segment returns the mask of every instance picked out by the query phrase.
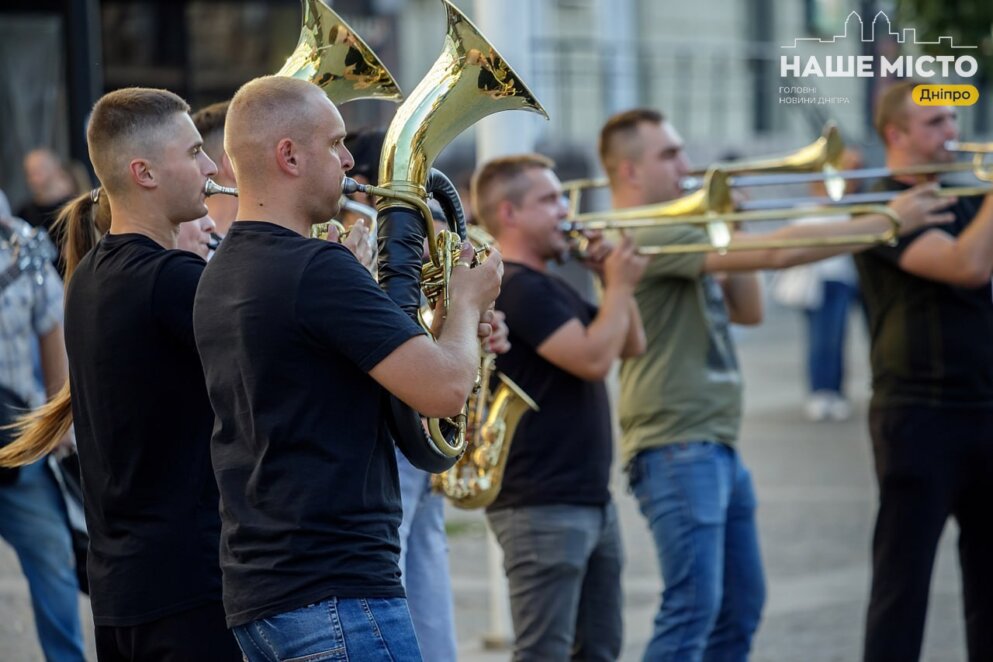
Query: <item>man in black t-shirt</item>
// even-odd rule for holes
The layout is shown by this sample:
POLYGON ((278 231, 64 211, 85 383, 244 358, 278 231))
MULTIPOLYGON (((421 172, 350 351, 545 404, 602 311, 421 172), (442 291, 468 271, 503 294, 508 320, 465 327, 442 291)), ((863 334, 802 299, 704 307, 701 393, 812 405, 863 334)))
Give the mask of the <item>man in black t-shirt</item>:
POLYGON ((286 77, 264 77, 243 85, 228 107, 224 144, 239 186, 239 215, 205 272, 196 296, 194 324, 211 402, 217 417, 211 447, 214 470, 221 497, 221 558, 226 616, 249 661, 294 658, 333 652, 355 660, 420 659, 399 575, 398 529, 401 512, 394 447, 384 422, 388 391, 427 417, 452 416, 461 410, 472 387, 479 361, 477 333, 489 331, 484 314, 497 295, 503 265, 497 253, 472 270, 466 261, 453 271, 447 315, 437 341, 432 341, 378 286, 368 271, 340 244, 309 239, 310 228, 337 213, 344 174, 352 165, 341 115, 318 86, 286 77))
MULTIPOLYGON (((189 252, 175 250, 179 224, 205 215, 204 182, 217 169, 203 151, 186 102, 166 90, 131 88, 108 93, 93 108, 87 135, 90 156, 113 212, 109 231, 69 274, 65 318, 72 410, 80 458, 85 509, 90 538, 88 572, 99 660, 239 660, 236 642, 225 627, 217 551, 219 537, 218 494, 209 458, 209 437, 213 421, 192 329, 193 298, 205 261, 189 252)), ((73 212, 69 218, 79 232, 91 232, 89 214, 73 212)))
POLYGON ((497 308, 506 313, 511 349, 497 358, 497 368, 521 386, 537 403, 540 411, 524 413, 514 435, 499 496, 487 510, 487 518, 504 552, 504 568, 508 578, 516 642, 514 659, 566 660, 571 656, 587 660, 615 660, 620 653, 622 629, 620 580, 622 556, 618 521, 608 486, 613 449, 610 408, 604 379, 616 359, 643 352, 645 339, 633 292, 646 264, 627 240, 615 249, 597 237, 586 265, 604 278, 603 298, 599 309, 583 300, 568 284, 547 272, 546 261, 564 258, 569 248, 559 227, 567 212, 551 160, 534 153, 497 159, 482 166, 473 179, 472 197, 475 216, 497 240, 508 262, 497 308))
MULTIPOLYGON (((870 324, 873 383, 870 424, 879 490, 879 506, 873 542, 873 578, 866 630, 865 657, 866 661, 919 659, 934 555, 948 515, 954 515, 960 528, 959 547, 969 660, 993 660, 993 576, 989 569, 993 553, 993 297, 993 195, 958 200, 951 210, 956 218, 951 224, 910 234, 893 247, 879 247, 856 256, 870 324)), ((891 86, 878 102, 876 127, 886 146, 888 168, 953 161, 944 144, 959 137, 954 108, 915 105, 912 98, 913 81, 891 86)), ((907 188, 920 178, 898 178, 887 183, 889 188, 907 188)))

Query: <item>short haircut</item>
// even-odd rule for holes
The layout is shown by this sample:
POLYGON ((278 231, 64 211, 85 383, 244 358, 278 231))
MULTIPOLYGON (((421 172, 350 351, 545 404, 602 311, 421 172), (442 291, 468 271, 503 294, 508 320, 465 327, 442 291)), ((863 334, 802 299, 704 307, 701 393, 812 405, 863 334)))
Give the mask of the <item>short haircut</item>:
POLYGON ((254 79, 244 84, 233 97, 228 108, 225 129, 224 146, 240 187, 249 184, 248 178, 265 175, 264 165, 258 158, 285 137, 297 142, 308 143, 315 139, 315 131, 318 124, 318 100, 330 103, 320 88, 308 81, 282 76, 271 75, 254 79))
POLYGON ((616 114, 610 117, 604 125, 601 130, 598 142, 598 151, 601 164, 611 183, 615 182, 617 167, 621 160, 636 158, 641 152, 641 145, 638 139, 638 132, 641 124, 648 123, 655 125, 661 125, 665 120, 665 116, 659 111, 648 108, 636 108, 616 114))
POLYGON ((885 132, 887 126, 894 124, 901 128, 905 128, 907 121, 907 101, 911 98, 914 87, 920 83, 912 80, 907 80, 895 84, 887 88, 877 100, 876 110, 874 120, 874 126, 884 145, 888 144, 885 132))
POLYGON ((193 114, 192 119, 204 142, 204 149, 209 157, 220 165, 220 159, 223 152, 223 145, 224 129, 228 107, 231 101, 221 101, 205 107, 193 114))
POLYGON ((471 197, 474 216, 491 235, 498 237, 500 229, 495 216, 496 207, 504 200, 518 206, 530 187, 524 175, 531 170, 540 169, 554 169, 555 163, 551 158, 535 153, 526 153, 497 158, 484 163, 475 173, 471 182, 471 197))
POLYGON ((167 90, 146 88, 125 88, 105 94, 94 106, 87 128, 87 140, 90 159, 101 183, 111 194, 122 190, 127 177, 126 165, 134 156, 135 147, 148 147, 151 143, 167 138, 169 134, 165 132, 169 120, 178 114, 190 112, 189 105, 179 96, 167 90))

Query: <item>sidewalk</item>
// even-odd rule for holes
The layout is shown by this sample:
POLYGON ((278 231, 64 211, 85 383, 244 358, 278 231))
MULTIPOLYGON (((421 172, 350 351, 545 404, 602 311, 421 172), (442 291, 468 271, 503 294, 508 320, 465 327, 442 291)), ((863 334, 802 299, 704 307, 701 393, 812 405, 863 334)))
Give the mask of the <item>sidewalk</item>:
MULTIPOLYGON (((813 425, 802 418, 801 356, 799 319, 784 311, 770 311, 765 325, 739 335, 739 353, 746 381, 746 414, 740 449, 753 473, 760 503, 759 520, 768 587, 768 600, 752 658, 756 662, 853 662, 859 660, 869 577, 869 552, 875 497, 871 457, 864 416, 868 393, 867 348, 858 323, 849 354, 850 386, 857 413, 851 422, 813 425)), ((481 641, 490 628, 484 520, 481 513, 449 510, 451 560, 461 661, 494 662, 509 659, 509 652, 484 652, 481 641)), ((651 538, 631 496, 626 493, 616 466, 614 492, 621 519, 627 559, 624 576, 625 602, 625 644, 622 661, 639 660, 648 639, 661 587, 651 538)), ((931 662, 961 662, 965 660, 954 523, 949 525, 940 549, 932 589, 923 660, 931 662)), ((26 584, 11 549, 0 543, 0 660, 14 662, 43 659, 36 643, 26 584)), ((92 660, 92 626, 86 626, 92 660)))

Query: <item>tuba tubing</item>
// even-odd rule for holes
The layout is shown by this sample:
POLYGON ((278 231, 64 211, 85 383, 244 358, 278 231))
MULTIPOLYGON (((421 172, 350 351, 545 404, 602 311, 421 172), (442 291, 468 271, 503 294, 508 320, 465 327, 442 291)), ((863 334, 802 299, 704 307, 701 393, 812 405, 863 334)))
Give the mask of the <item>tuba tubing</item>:
MULTIPOLYGON (((379 282, 385 292, 407 314, 416 321, 421 304, 421 276, 423 247, 428 227, 420 212, 405 206, 386 206, 379 210, 379 282)), ((394 396, 388 394, 387 425, 398 447, 415 467, 433 473, 439 473, 452 467, 465 450, 464 426, 446 421, 437 421, 436 428, 445 441, 439 441, 436 435, 428 435, 419 413, 394 396)), ((432 168, 427 183, 427 192, 435 196, 449 220, 450 228, 464 240, 467 236, 464 212, 454 185, 442 172, 432 168)))

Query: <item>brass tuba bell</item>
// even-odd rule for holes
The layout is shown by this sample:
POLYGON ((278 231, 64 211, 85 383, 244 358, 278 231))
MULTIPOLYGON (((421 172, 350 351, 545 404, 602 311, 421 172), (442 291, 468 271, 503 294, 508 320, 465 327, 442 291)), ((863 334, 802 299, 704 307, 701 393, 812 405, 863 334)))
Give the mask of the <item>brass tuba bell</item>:
MULTIPOLYGON (((450 273, 465 233, 464 217, 456 191, 447 178, 430 167, 442 149, 459 133, 487 115, 503 110, 522 109, 548 115, 518 76, 475 27, 456 7, 445 0, 448 27, 442 52, 431 69, 398 110, 386 133, 380 164, 379 187, 367 189, 379 196, 379 272, 382 289, 416 321, 421 300, 421 247, 428 236, 432 267, 440 276, 440 294, 446 301, 450 273), (430 214, 423 202, 430 193, 440 202, 455 232, 444 231, 434 238, 430 214)), ((389 421, 394 440, 413 465, 436 474, 451 467, 465 449, 466 410, 454 419, 427 419, 427 435, 417 413, 398 400, 391 397, 389 421)))
POLYGON ((321 0, 302 0, 303 19, 297 46, 276 75, 308 80, 322 88, 336 106, 359 99, 379 99, 400 101, 403 97, 395 80, 373 51, 344 20, 321 0))

